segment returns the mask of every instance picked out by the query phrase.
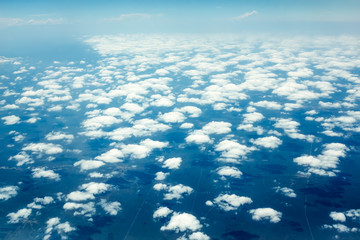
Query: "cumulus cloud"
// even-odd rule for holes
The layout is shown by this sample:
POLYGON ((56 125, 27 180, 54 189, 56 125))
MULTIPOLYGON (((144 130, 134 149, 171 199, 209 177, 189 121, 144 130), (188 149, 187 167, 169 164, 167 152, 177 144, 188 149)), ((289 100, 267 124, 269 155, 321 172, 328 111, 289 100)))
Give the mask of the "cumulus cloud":
POLYGON ((192 132, 191 132, 185 139, 187 143, 203 144, 207 143, 211 143, 212 141, 209 136, 202 131, 201 130, 197 130, 192 132))
POLYGON ((328 215, 335 221, 345 222, 346 221, 346 217, 344 213, 340 212, 332 212, 328 215))
POLYGON ((168 142, 164 142, 156 141, 150 139, 146 139, 142 141, 141 140, 140 144, 135 144, 121 145, 121 150, 124 154, 125 156, 129 156, 134 159, 141 159, 146 157, 150 155, 151 152, 155 149, 161 149, 167 147, 169 143, 168 142))
POLYGON ((165 178, 169 175, 169 173, 159 172, 158 172, 156 174, 155 180, 161 181, 166 179, 165 178))
POLYGON ((257 221, 266 220, 267 220, 273 223, 279 223, 277 222, 281 221, 282 213, 275 210, 271 208, 256 208, 258 209, 253 209, 249 211, 252 215, 252 219, 257 221))
POLYGON ((94 194, 98 194, 106 192, 111 186, 111 185, 103 183, 89 182, 91 183, 82 184, 80 188, 80 189, 84 190, 89 193, 94 194))
POLYGON ((5 200, 5 201, 11 198, 16 196, 18 192, 19 188, 16 186, 4 186, 6 187, 1 187, 0 190, 0 200, 5 200))
POLYGON ((252 123, 260 121, 265 117, 260 113, 256 112, 250 112, 252 113, 248 113, 243 115, 244 117, 244 123, 252 123))
POLYGON ((183 122, 186 118, 183 113, 175 111, 174 112, 170 112, 163 114, 162 113, 159 117, 159 119, 167 123, 178 123, 183 122))
POLYGON ((42 154, 52 155, 64 152, 61 146, 61 145, 49 143, 31 143, 22 148, 23 151, 32 151, 33 153, 42 154))
POLYGON ((217 169, 217 173, 221 176, 228 177, 240 178, 241 177, 243 173, 238 169, 235 167, 223 166, 225 167, 221 167, 217 169))
POLYGON ((310 155, 304 155, 300 157, 295 158, 293 161, 299 165, 307 167, 307 171, 310 175, 312 173, 320 175, 329 176, 335 176, 334 171, 339 163, 339 157, 345 157, 346 153, 349 149, 345 145, 341 143, 328 143, 330 144, 325 144, 322 153, 315 157, 310 155))
POLYGON ((177 184, 179 185, 172 186, 167 189, 168 193, 167 192, 164 196, 164 199, 167 200, 179 199, 183 197, 184 195, 188 195, 192 193, 193 191, 193 189, 191 187, 182 185, 183 184, 177 184))
POLYGON ((72 192, 67 195, 67 199, 73 201, 84 201, 91 200, 95 198, 93 194, 88 192, 78 191, 74 191, 72 192))
POLYGON ((180 167, 182 160, 180 157, 173 157, 175 158, 170 158, 166 160, 163 162, 163 166, 164 168, 173 169, 178 169, 180 167))
POLYGON ((245 204, 250 204, 253 202, 250 197, 239 196, 235 194, 220 194, 219 196, 215 198, 213 202, 225 211, 229 211, 238 209, 241 206, 245 204))
POLYGON ((101 161, 95 160, 81 160, 79 161, 74 163, 74 166, 80 166, 81 171, 83 171, 95 169, 99 168, 104 165, 105 165, 105 163, 101 161))
POLYGON ((75 137, 71 134, 67 134, 60 132, 52 132, 48 134, 45 137, 46 139, 50 141, 59 140, 66 140, 68 142, 72 142, 72 141, 74 138, 75 137))
POLYGON ((160 207, 154 212, 153 217, 154 218, 162 218, 166 217, 174 211, 171 210, 167 207, 160 207))
POLYGON ((232 125, 230 123, 221 121, 213 121, 205 125, 202 129, 202 131, 206 134, 225 134, 231 132, 231 128, 230 128, 232 125))
POLYGON ((240 144, 234 140, 224 140, 222 141, 216 145, 215 150, 221 152, 221 155, 219 160, 227 162, 237 162, 241 158, 245 158, 247 153, 254 149, 252 149, 244 145, 240 144))
POLYGON ((5 125, 12 125, 16 124, 20 122, 20 118, 19 117, 14 115, 9 115, 11 116, 6 116, 1 118, 4 122, 5 125))
POLYGON ((277 191, 275 192, 279 192, 286 196, 291 198, 295 198, 297 196, 293 189, 286 187, 275 187, 274 189, 277 191))
POLYGON ((61 180, 60 179, 60 175, 52 170, 47 170, 43 167, 41 168, 36 168, 31 171, 33 172, 32 174, 33 178, 46 178, 51 179, 57 181, 61 180))
POLYGON ((17 166, 21 166, 25 164, 32 164, 34 162, 33 159, 25 152, 23 151, 15 155, 10 157, 9 160, 13 160, 17 162, 17 166))
POLYGON ((8 219, 9 217, 8 223, 19 223, 21 221, 28 219, 28 218, 32 212, 32 209, 26 208, 22 208, 24 209, 21 209, 16 212, 7 214, 8 219))
POLYGON ((101 199, 100 204, 100 205, 104 210, 107 214, 112 215, 117 215, 120 210, 121 210, 121 206, 120 202, 115 201, 113 202, 109 202, 104 199, 101 199))
POLYGON ((282 142, 279 138, 278 138, 274 136, 270 136, 268 137, 258 138, 258 139, 251 141, 256 145, 261 146, 266 148, 270 148, 272 149, 276 148, 283 143, 282 142))
POLYGON ((194 231, 196 231, 202 228, 202 225, 201 225, 199 220, 193 215, 188 213, 174 213, 171 218, 167 225, 161 227, 161 231, 170 230, 177 232, 194 231))
POLYGON ((71 232, 76 230, 76 228, 71 226, 69 222, 65 221, 67 222, 62 223, 60 222, 60 218, 56 217, 52 218, 50 218, 47 222, 46 221, 47 225, 45 232, 45 236, 43 238, 43 240, 49 240, 51 237, 53 232, 56 231, 59 236, 60 234, 61 239, 65 239, 69 238, 66 236, 71 232))
POLYGON ((257 107, 262 107, 268 109, 275 110, 279 110, 283 107, 279 103, 271 101, 267 101, 265 99, 264 101, 256 102, 257 103, 251 102, 250 104, 257 107))
POLYGON ((296 128, 301 124, 291 119, 275 119, 276 121, 277 122, 273 125, 277 128, 280 128, 284 130, 284 131, 290 138, 297 139, 303 139, 308 141, 309 142, 313 142, 314 140, 314 136, 312 135, 305 135, 298 132, 300 131, 296 128))
POLYGON ((87 217, 91 217, 92 215, 96 213, 95 204, 92 202, 90 202, 85 204, 81 203, 68 202, 64 204, 63 208, 66 210, 75 210, 73 214, 75 215, 73 216, 79 215, 83 215, 87 217))
POLYGON ((241 20, 251 16, 252 15, 254 15, 258 13, 258 12, 254 10, 254 11, 244 13, 244 14, 231 18, 231 20, 241 20))
POLYGON ((114 149, 109 150, 108 152, 104 153, 99 156, 95 157, 95 159, 103 161, 109 163, 114 163, 121 162, 124 155, 119 149, 114 148, 114 149))

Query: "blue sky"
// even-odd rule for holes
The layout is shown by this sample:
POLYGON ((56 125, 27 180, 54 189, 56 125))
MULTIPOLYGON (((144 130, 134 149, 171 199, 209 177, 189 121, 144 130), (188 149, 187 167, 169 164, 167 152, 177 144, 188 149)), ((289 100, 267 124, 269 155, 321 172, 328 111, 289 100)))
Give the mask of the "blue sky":
POLYGON ((325 0, 312 1, 308 0, 296 1, 277 0, 271 1, 261 0, 251 1, 237 0, 184 1, 166 0, 146 1, 142 0, 130 1, 72 1, 66 0, 42 1, 38 0, 32 1, 15 0, 15 1, 0 3, 0 30, 23 26, 33 26, 55 25, 56 31, 67 31, 85 34, 129 32, 256 32, 264 32, 298 30, 298 32, 307 32, 314 33, 318 31, 327 32, 358 32, 360 19, 359 15, 360 9, 360 2, 355 0, 325 0))

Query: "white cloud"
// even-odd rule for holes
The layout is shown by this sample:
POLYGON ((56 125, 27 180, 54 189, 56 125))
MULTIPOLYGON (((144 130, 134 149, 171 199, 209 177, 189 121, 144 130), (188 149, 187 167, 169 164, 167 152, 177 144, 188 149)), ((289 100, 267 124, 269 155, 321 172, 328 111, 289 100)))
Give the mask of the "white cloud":
POLYGON ((168 146, 169 142, 165 142, 155 141, 150 139, 146 139, 142 141, 141 141, 139 145, 135 144, 121 145, 121 149, 125 156, 130 156, 131 158, 138 159, 144 158, 148 156, 153 150, 154 149, 161 149, 168 146))
POLYGON ((22 148, 23 151, 31 151, 34 153, 42 154, 43 153, 49 155, 51 155, 61 153, 63 152, 61 145, 49 143, 31 143, 22 148))
POLYGON ((107 127, 117 123, 119 123, 123 121, 120 119, 118 119, 112 116, 107 116, 107 115, 105 116, 98 116, 85 120, 82 124, 84 127, 91 130, 95 130, 103 127, 107 127))
POLYGON ((191 132, 185 139, 187 143, 193 143, 198 144, 211 143, 212 141, 209 136, 204 133, 204 132, 200 130, 196 130, 196 131, 191 132))
POLYGON ((43 240, 48 240, 50 239, 53 232, 54 231, 55 231, 60 235, 61 239, 68 239, 67 235, 68 233, 76 230, 76 228, 72 227, 67 221, 63 223, 60 223, 60 218, 56 217, 52 218, 51 218, 47 221, 47 225, 45 233, 46 233, 44 237, 43 236, 43 240))
POLYGON ((210 240, 210 237, 207 235, 201 232, 195 232, 189 235, 189 240, 210 240))
POLYGON ((104 199, 101 199, 100 204, 101 206, 107 214, 112 215, 117 215, 120 210, 121 210, 121 206, 120 202, 115 201, 113 202, 109 202, 104 199))
POLYGON ((254 11, 244 13, 244 14, 231 18, 231 20, 241 20, 246 18, 252 15, 254 15, 258 13, 258 12, 254 10, 254 11))
POLYGON ((96 213, 95 204, 92 202, 86 203, 86 204, 70 202, 68 202, 64 204, 63 208, 66 210, 77 210, 74 212, 74 216, 79 215, 84 215, 88 217, 90 217, 94 214, 96 213))
POLYGON ((231 128, 230 128, 232 125, 230 123, 221 121, 213 121, 205 125, 202 129, 202 131, 206 134, 225 134, 231 132, 231 128))
POLYGON ((18 192, 19 188, 16 186, 8 186, 0 188, 0 200, 7 200, 11 198, 16 196, 18 192))
POLYGON ((159 172, 158 172, 156 174, 155 180, 161 181, 166 179, 165 178, 169 175, 169 173, 159 172))
POLYGON ((61 180, 60 179, 60 175, 52 170, 45 170, 45 169, 43 166, 42 168, 38 168, 32 169, 32 174, 33 178, 47 178, 57 181, 61 180))
POLYGON ((345 222, 346 221, 346 217, 344 213, 340 212, 332 212, 328 215, 335 221, 345 222))
POLYGON ((115 163, 124 161, 122 159, 124 156, 124 154, 118 149, 115 148, 108 151, 109 152, 104 153, 99 156, 95 157, 95 159, 103 161, 109 163, 115 163))
POLYGON ((32 209, 24 208, 22 209, 21 209, 16 212, 7 214, 8 219, 9 217, 8 223, 19 223, 21 221, 25 220, 29 217, 32 212, 32 209))
POLYGON ((273 125, 277 128, 282 128, 289 137, 295 139, 303 139, 308 141, 309 142, 313 142, 314 138, 314 136, 310 135, 305 135, 298 132, 300 131, 296 128, 301 124, 291 119, 275 119, 276 121, 277 122, 273 125))
POLYGON ((186 118, 181 112, 173 111, 175 112, 170 112, 163 114, 162 113, 159 117, 159 119, 167 123, 178 123, 183 122, 186 118))
POLYGON ((225 211, 229 211, 239 209, 237 208, 245 204, 250 204, 253 202, 250 197, 238 196, 235 194, 230 194, 232 195, 226 194, 220 194, 219 196, 214 199, 214 203, 219 206, 219 207, 225 211))
POLYGON ((282 142, 279 138, 278 138, 274 136, 271 136, 267 137, 259 138, 253 141, 254 144, 257 145, 267 148, 272 148, 272 149, 276 148, 283 143, 282 142))
POLYGON ((280 110, 282 107, 279 103, 271 101, 269 101, 263 100, 265 101, 255 102, 257 103, 251 102, 250 104, 254 106, 261 107, 263 107, 267 109, 278 110, 280 110))
POLYGON ((260 113, 256 112, 250 112, 252 113, 248 113, 243 115, 244 117, 244 123, 252 123, 260 121, 265 117, 260 113))
POLYGON ((149 14, 143 13, 130 13, 126 14, 121 14, 120 16, 113 18, 106 18, 101 20, 104 21, 122 21, 130 19, 147 19, 151 18, 155 16, 160 16, 158 15, 149 14))
POLYGON ((171 158, 164 161, 163 166, 164 167, 170 169, 178 169, 180 167, 182 160, 180 157, 173 157, 175 158, 171 158))
POLYGON ((202 226, 199 221, 194 215, 187 213, 174 213, 171 218, 168 224, 164 226, 161 227, 161 231, 170 230, 178 232, 184 232, 189 230, 192 231, 196 231, 202 228, 202 226))
POLYGON ((191 187, 182 185, 183 184, 177 184, 179 185, 172 186, 167 189, 168 193, 167 192, 164 196, 164 199, 167 200, 179 199, 183 197, 184 195, 188 195, 192 193, 193 191, 193 189, 191 187))
POLYGON ((91 200, 95 198, 93 194, 89 192, 78 191, 74 191, 72 192, 67 195, 67 199, 73 201, 84 201, 91 200))
POLYGON ((154 212, 153 217, 154 218, 162 218, 166 217, 174 211, 171 210, 167 207, 160 207, 154 212))
POLYGON ((20 122, 20 118, 18 116, 12 115, 8 115, 10 116, 6 116, 1 118, 4 122, 5 125, 12 125, 16 124, 20 122))
POLYGON ((193 128, 194 124, 190 123, 184 123, 179 127, 182 129, 188 129, 193 128))
POLYGON ((81 171, 92 170, 92 169, 96 169, 104 165, 105 165, 105 163, 101 161, 93 160, 81 160, 79 161, 74 163, 74 166, 80 166, 81 171))
POLYGON ((275 188, 276 192, 280 192, 284 195, 291 198, 295 198, 297 196, 293 189, 285 187, 275 187, 274 190, 275 188))
POLYGON ((239 178, 241 177, 243 173, 238 169, 235 167, 223 166, 225 167, 221 167, 217 169, 217 173, 222 176, 229 177, 239 178))
POLYGON ((222 141, 216 145, 215 150, 221 152, 221 156, 219 160, 227 162, 237 162, 241 158, 245 158, 247 153, 249 153, 252 149, 244 145, 238 143, 234 140, 224 140, 222 141))
POLYGON ((258 221, 263 220, 267 220, 273 223, 276 223, 280 221, 282 216, 282 213, 275 210, 271 208, 256 208, 258 209, 253 209, 249 211, 252 215, 252 219, 258 221))
POLYGON ((177 110, 180 112, 189 114, 189 117, 194 118, 198 117, 200 116, 202 112, 200 108, 193 106, 187 106, 183 107, 177 110))
POLYGON ((91 183, 82 184, 80 188, 80 189, 84 190, 89 193, 94 194, 98 194, 106 192, 111 186, 111 185, 103 183, 89 182, 91 183))
POLYGON ((45 137, 46 139, 50 141, 57 140, 66 140, 68 142, 72 142, 72 141, 74 138, 75 137, 71 134, 67 134, 60 132, 52 132, 48 134, 45 137))
POLYGON ((312 173, 320 175, 331 176, 335 176, 334 170, 336 169, 339 162, 339 157, 345 157, 346 153, 349 149, 345 145, 341 143, 331 143, 323 145, 325 146, 321 154, 316 157, 309 155, 304 155, 300 157, 294 158, 294 162, 300 165, 304 166, 308 168, 308 173, 312 173))
POLYGON ((168 186, 165 184, 162 183, 158 183, 154 185, 153 188, 154 190, 159 191, 168 189, 168 186))
POLYGON ((14 156, 12 156, 8 159, 10 160, 14 160, 17 161, 17 166, 21 166, 25 164, 30 164, 34 163, 34 162, 30 156, 25 152, 23 152, 23 151, 19 153, 14 156))

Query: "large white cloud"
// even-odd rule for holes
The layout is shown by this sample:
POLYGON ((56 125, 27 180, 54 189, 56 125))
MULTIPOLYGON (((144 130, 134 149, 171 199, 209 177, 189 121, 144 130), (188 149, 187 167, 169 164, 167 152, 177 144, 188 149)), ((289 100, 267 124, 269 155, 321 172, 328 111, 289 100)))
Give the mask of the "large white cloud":
POLYGON ((163 167, 170 169, 178 169, 180 167, 182 160, 180 157, 173 157, 175 158, 170 158, 164 161, 163 163, 163 167))
POLYGON ((272 149, 276 148, 280 145, 282 144, 282 140, 274 136, 271 136, 267 137, 259 138, 253 141, 254 144, 260 146, 267 148, 271 148, 272 149))
POLYGON ((221 161, 230 162, 239 162, 237 161, 243 158, 246 158, 246 154, 253 150, 253 149, 241 144, 234 140, 223 140, 215 146, 215 151, 217 151, 221 152, 221 156, 220 159, 221 161))
POLYGON ((221 176, 229 177, 240 178, 242 175, 243 174, 238 168, 234 167, 224 166, 225 167, 221 167, 217 169, 217 173, 221 176))
POLYGON ((57 181, 61 180, 60 179, 60 175, 52 170, 47 170, 43 167, 41 168, 36 168, 32 170, 33 172, 32 174, 33 178, 46 178, 51 179, 57 181))
POLYGON ((104 199, 101 199, 100 204, 100 205, 104 210, 107 214, 112 215, 117 215, 120 210, 121 210, 121 206, 120 202, 115 201, 113 202, 109 202, 104 199))
POLYGON ((28 219, 28 218, 32 212, 32 209, 30 208, 24 208, 22 209, 21 209, 16 212, 11 213, 7 214, 8 219, 9 217, 8 223, 19 223, 21 221, 28 219))

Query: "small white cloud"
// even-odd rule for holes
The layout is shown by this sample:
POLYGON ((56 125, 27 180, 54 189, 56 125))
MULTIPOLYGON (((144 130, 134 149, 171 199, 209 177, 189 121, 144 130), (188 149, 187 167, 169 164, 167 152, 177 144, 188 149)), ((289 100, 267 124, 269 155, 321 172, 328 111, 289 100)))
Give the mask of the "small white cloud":
POLYGON ((225 167, 221 167, 217 169, 217 173, 221 176, 230 177, 239 178, 241 177, 243 173, 238 169, 235 167, 223 166, 225 167))
POLYGON ((210 240, 210 237, 207 235, 201 232, 195 232, 189 235, 189 240, 210 240))
POLYGON ((266 101, 267 100, 258 102, 255 103, 251 102, 250 104, 257 107, 262 107, 268 109, 275 110, 279 110, 283 107, 279 103, 271 101, 266 101))
POLYGON ((234 140, 224 140, 222 141, 216 145, 215 150, 221 152, 221 157, 219 160, 227 162, 237 162, 241 158, 245 158, 247 153, 249 153, 252 149, 247 147, 247 146, 240 144, 234 140))
POLYGON ((178 169, 180 167, 182 160, 180 157, 174 157, 176 158, 171 158, 164 161, 163 166, 164 168, 173 169, 178 169))
POLYGON ((172 186, 167 189, 168 193, 167 192, 164 196, 164 199, 167 200, 179 199, 183 197, 184 195, 188 195, 192 193, 193 191, 193 189, 191 187, 182 185, 183 184, 177 184, 179 185, 172 186))
POLYGON ((328 215, 335 221, 345 222, 346 221, 346 217, 344 213, 340 212, 332 212, 328 215))
POLYGON ((153 217, 154 218, 162 218, 166 217, 174 211, 171 210, 167 207, 160 207, 154 212, 153 217))
POLYGON ((60 132, 52 132, 48 134, 45 137, 46 139, 50 141, 59 140, 65 140, 70 143, 74 138, 75 137, 71 134, 67 134, 60 132))
POLYGON ((30 164, 34 162, 30 156, 25 152, 23 152, 23 151, 19 153, 14 156, 12 156, 8 159, 11 160, 17 161, 17 166, 21 166, 25 164, 30 164))
POLYGON ((16 196, 18 192, 19 188, 16 186, 8 186, 0 188, 0 200, 7 200, 11 198, 16 196))
POLYGON ((6 216, 9 218, 8 223, 19 223, 21 221, 25 220, 29 217, 32 212, 32 209, 24 208, 19 210, 18 211, 13 213, 10 213, 6 216))
POLYGON ((123 161, 122 159, 124 156, 124 154, 118 149, 115 148, 108 151, 109 152, 104 153, 99 156, 95 157, 95 159, 103 161, 109 163, 115 163, 123 161))
POLYGON ((63 152, 63 150, 61 146, 56 144, 48 143, 31 143, 22 148, 23 151, 31 151, 34 153, 40 154, 45 153, 43 154, 51 155, 61 153, 63 152))
POLYGON ((280 221, 282 216, 282 213, 275 210, 271 208, 256 208, 258 209, 253 209, 249 211, 252 215, 252 219, 258 221, 263 220, 267 220, 273 223, 276 223, 280 221))
POLYGON ((61 223, 60 220, 60 218, 56 217, 55 218, 51 218, 47 221, 47 225, 45 233, 45 235, 43 238, 43 240, 48 240, 50 239, 53 232, 54 231, 55 231, 60 235, 61 239, 68 239, 67 235, 68 233, 76 230, 77 229, 73 227, 67 222, 61 223))
POLYGON ((190 123, 184 123, 179 127, 182 129, 188 129, 193 128, 194 124, 190 123))
POLYGON ((108 202, 104 199, 101 199, 100 204, 101 206, 107 214, 112 215, 117 215, 120 210, 121 210, 121 206, 120 202, 115 201, 113 202, 108 202))
POLYGON ((36 168, 31 171, 33 172, 32 174, 33 178, 46 178, 51 179, 57 181, 61 180, 60 179, 60 175, 52 170, 47 170, 43 167, 44 168, 36 168))
POLYGON ((280 192, 284 195, 291 198, 295 198, 297 196, 293 189, 285 187, 275 187, 274 190, 275 188, 276 192, 280 192))
POLYGON ((225 211, 229 211, 238 209, 241 205, 247 204, 251 204, 253 202, 250 197, 238 196, 235 194, 230 194, 232 195, 226 194, 220 194, 219 196, 214 199, 214 203, 219 206, 219 207, 225 211))
POLYGON ((187 136, 185 140, 186 140, 187 143, 192 143, 199 144, 211 143, 212 141, 209 136, 202 131, 201 130, 197 130, 195 131, 194 131, 187 136))
POLYGON ((74 166, 80 166, 81 171, 92 170, 92 169, 96 169, 104 165, 105 165, 105 163, 101 161, 93 160, 81 160, 79 161, 74 163, 74 166))
POLYGON ((9 115, 11 116, 6 116, 1 118, 4 122, 5 125, 12 125, 16 124, 20 122, 20 118, 14 115, 9 115))
POLYGON ((169 175, 169 173, 159 172, 158 172, 156 174, 155 180, 161 181, 166 179, 165 178, 169 175))
POLYGON ((181 112, 173 111, 175 112, 170 112, 163 114, 159 116, 159 119, 167 123, 178 123, 183 122, 186 118, 181 112))
POLYGON ((91 183, 82 184, 80 188, 80 189, 84 190, 89 193, 94 194, 98 194, 106 192, 111 186, 111 185, 103 183, 89 182, 91 183))
POLYGON ((78 191, 74 191, 72 192, 67 195, 67 199, 73 201, 84 201, 91 200, 95 198, 93 194, 88 192, 78 191))
POLYGON ((164 226, 161 227, 161 231, 170 230, 177 232, 184 232, 189 230, 192 231, 196 231, 202 228, 202 226, 199 221, 194 215, 187 213, 174 213, 171 218, 168 224, 164 226))
POLYGON ((278 138, 274 136, 271 136, 267 137, 259 138, 253 141, 254 144, 260 146, 267 148, 271 148, 272 149, 276 148, 283 143, 282 142, 279 138, 278 138))
POLYGON ((202 129, 202 131, 206 134, 225 134, 231 132, 231 123, 220 121, 213 121, 205 125, 202 129))
POLYGON ((66 210, 77 210, 74 212, 74 216, 79 215, 84 215, 88 217, 90 217, 94 214, 96 213, 95 205, 93 202, 85 203, 87 204, 80 203, 68 202, 64 204, 63 208, 66 210))

